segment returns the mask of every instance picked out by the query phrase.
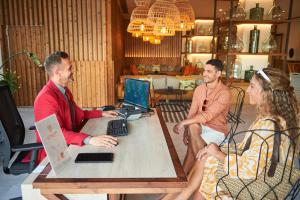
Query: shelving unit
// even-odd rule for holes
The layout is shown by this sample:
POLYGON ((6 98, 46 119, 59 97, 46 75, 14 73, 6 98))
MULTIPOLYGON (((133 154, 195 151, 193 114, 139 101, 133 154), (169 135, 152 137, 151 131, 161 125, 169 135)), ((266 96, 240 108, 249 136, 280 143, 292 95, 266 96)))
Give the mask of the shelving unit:
POLYGON ((214 24, 213 26, 214 20, 211 18, 203 18, 199 19, 195 19, 195 26, 192 32, 188 32, 183 34, 181 37, 182 41, 181 64, 185 66, 184 60, 186 59, 194 65, 203 65, 205 62, 213 57, 213 53, 211 47, 211 42, 213 39, 213 30, 214 24), (192 40, 192 47, 189 46, 189 40, 192 40))
POLYGON ((249 10, 254 7, 258 0, 241 0, 240 2, 244 8, 247 14, 246 20, 241 20, 233 19, 233 7, 240 1, 236 0, 215 0, 214 17, 214 29, 214 38, 218 38, 218 43, 215 44, 212 51, 215 52, 215 57, 223 61, 226 69, 226 79, 231 78, 232 72, 232 64, 235 59, 239 57, 242 61, 242 78, 245 70, 249 69, 250 65, 253 65, 255 69, 263 68, 270 64, 276 67, 275 63, 283 63, 279 65, 285 70, 287 67, 286 61, 287 57, 287 52, 288 38, 290 27, 290 22, 292 7, 292 0, 289 0, 289 7, 286 13, 285 19, 281 20, 272 20, 266 17, 266 14, 273 4, 273 0, 263 0, 259 1, 260 7, 264 7, 264 20, 249 20, 249 10), (262 44, 271 34, 282 37, 282 41, 286 45, 276 44, 281 47, 276 52, 265 53, 261 51, 262 44), (249 53, 248 50, 249 38, 250 30, 253 29, 254 25, 257 25, 260 31, 259 48, 259 53, 249 53), (233 52, 229 48, 234 41, 235 34, 243 41, 244 47, 241 52, 233 52), (221 45, 223 35, 220 31, 221 26, 222 28, 228 31, 228 36, 227 49, 221 49, 222 43, 221 45), (220 8, 219 3, 224 7, 225 3, 227 6, 227 10, 223 10, 229 12, 229 19, 221 20, 221 16, 218 12, 220 8), (283 24, 287 24, 285 34, 278 34, 278 26, 286 26, 283 24))

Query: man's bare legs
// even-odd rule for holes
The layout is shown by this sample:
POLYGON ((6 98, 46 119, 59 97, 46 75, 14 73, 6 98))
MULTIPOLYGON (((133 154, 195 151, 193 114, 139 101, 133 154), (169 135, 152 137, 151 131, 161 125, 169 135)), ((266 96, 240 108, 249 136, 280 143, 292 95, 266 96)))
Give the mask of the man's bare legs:
POLYGON ((188 126, 188 134, 189 140, 188 144, 187 151, 183 164, 183 168, 185 173, 188 174, 195 162, 195 159, 196 155, 200 149, 204 148, 206 145, 205 141, 201 138, 202 129, 200 125, 199 127, 199 124, 192 124, 188 126))

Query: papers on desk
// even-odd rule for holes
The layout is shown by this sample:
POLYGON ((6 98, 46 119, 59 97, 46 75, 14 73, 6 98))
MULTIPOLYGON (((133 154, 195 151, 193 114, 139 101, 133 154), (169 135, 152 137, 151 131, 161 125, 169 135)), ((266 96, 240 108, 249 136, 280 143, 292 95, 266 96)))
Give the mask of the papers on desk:
POLYGON ((55 174, 57 174, 60 170, 60 169, 70 158, 66 142, 55 114, 52 115, 46 118, 35 123, 36 127, 38 131, 43 144, 44 148, 45 149, 52 168, 53 169, 55 174))

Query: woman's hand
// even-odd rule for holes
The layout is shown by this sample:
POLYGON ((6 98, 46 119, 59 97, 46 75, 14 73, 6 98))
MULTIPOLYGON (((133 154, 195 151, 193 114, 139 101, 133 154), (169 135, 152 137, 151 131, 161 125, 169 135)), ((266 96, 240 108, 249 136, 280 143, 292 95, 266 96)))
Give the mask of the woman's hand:
POLYGON ((118 113, 114 111, 110 110, 111 111, 102 111, 102 116, 107 117, 109 117, 114 118, 118 116, 118 113))
POLYGON ((209 153, 209 155, 216 157, 218 160, 223 161, 224 161, 224 160, 226 156, 226 154, 222 152, 217 144, 213 143, 211 143, 210 145, 209 143, 207 150, 209 153))
POLYGON ((179 134, 181 132, 183 132, 181 131, 185 128, 184 127, 183 121, 178 123, 174 126, 173 131, 177 134, 179 134))
POLYGON ((107 135, 102 135, 98 136, 95 136, 90 139, 89 144, 96 146, 101 146, 110 148, 117 145, 118 144, 117 139, 117 138, 107 135))
POLYGON ((207 155, 208 157, 208 154, 207 149, 208 149, 206 145, 204 148, 200 149, 196 156, 196 159, 199 160, 204 159, 207 155))

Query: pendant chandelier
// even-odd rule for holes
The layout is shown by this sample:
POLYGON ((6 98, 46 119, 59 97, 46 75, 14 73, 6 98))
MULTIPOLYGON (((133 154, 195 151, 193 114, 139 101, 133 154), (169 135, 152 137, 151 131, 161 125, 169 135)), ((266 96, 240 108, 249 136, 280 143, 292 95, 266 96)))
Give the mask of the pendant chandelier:
POLYGON ((156 0, 149 9, 149 7, 154 0, 135 0, 137 7, 133 10, 127 30, 134 37, 142 37, 144 42, 148 42, 148 41, 152 44, 160 44, 163 37, 166 36, 174 36, 176 31, 184 31, 191 30, 194 25, 195 17, 194 12, 188 0, 177 0, 175 4, 175 0, 156 0))
POLYGON ((188 31, 192 29, 194 27, 195 17, 194 11, 188 0, 177 0, 175 4, 178 9, 180 13, 180 24, 177 24, 176 26, 176 30, 179 31, 188 31))
POLYGON ((146 34, 147 35, 151 35, 153 31, 153 26, 152 24, 148 22, 148 12, 149 8, 144 6, 139 6, 135 8, 132 13, 129 25, 128 24, 127 30, 128 32, 133 34, 133 36, 138 37, 139 37, 146 34))
POLYGON ((151 5, 152 1, 153 0, 134 0, 137 7, 138 6, 149 7, 151 5))
POLYGON ((178 9, 175 5, 175 4, 169 1, 165 0, 157 0, 150 8, 148 14, 148 18, 149 22, 153 24, 154 28, 153 30, 153 34, 157 36, 171 36, 175 35, 175 30, 176 24, 180 23, 180 14, 178 9))

